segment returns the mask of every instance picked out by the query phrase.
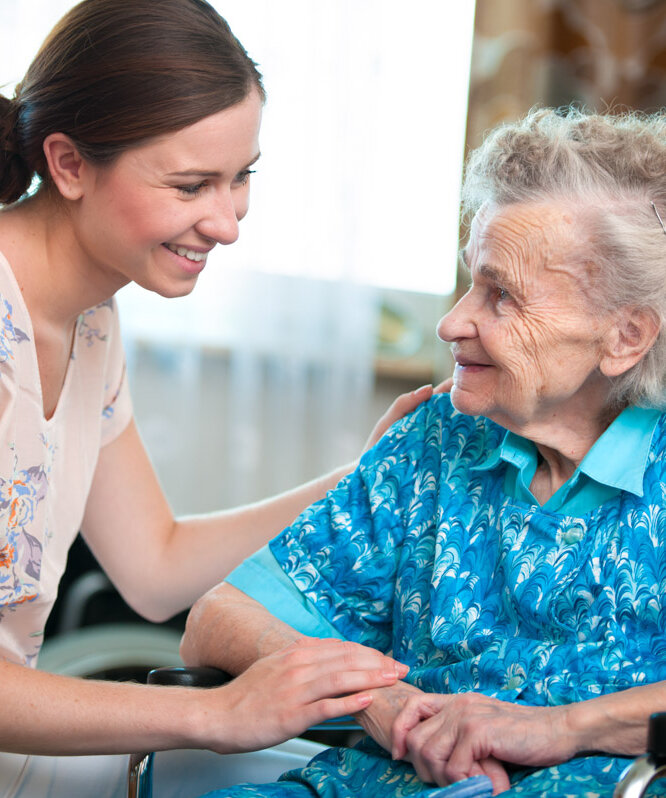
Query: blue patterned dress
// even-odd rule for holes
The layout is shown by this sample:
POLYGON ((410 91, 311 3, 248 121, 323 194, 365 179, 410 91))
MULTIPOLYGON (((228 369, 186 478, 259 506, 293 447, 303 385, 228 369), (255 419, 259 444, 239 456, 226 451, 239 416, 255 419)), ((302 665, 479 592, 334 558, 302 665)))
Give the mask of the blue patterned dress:
MULTIPOLYGON (((506 463, 484 470, 488 452, 498 448, 506 431, 489 420, 456 413, 447 396, 437 396, 395 426, 362 461, 360 467, 323 500, 310 507, 270 545, 273 554, 295 586, 344 637, 393 654, 411 667, 407 680, 427 692, 477 691, 504 700, 541 707, 579 701, 623 689, 666 679, 666 415, 658 419, 647 458, 642 496, 623 491, 586 513, 577 516, 548 512, 535 504, 514 499, 505 492, 506 463)), ((354 749, 332 748, 317 756, 305 769, 285 775, 277 785, 242 786, 214 794, 221 796, 314 796, 345 798, 361 795, 391 796, 490 795, 489 780, 479 776, 444 789, 421 783, 410 764, 394 761, 368 738, 354 749)), ((610 796, 627 759, 588 755, 548 769, 514 770, 508 796, 610 796)), ((658 782, 652 794, 666 794, 658 782)))

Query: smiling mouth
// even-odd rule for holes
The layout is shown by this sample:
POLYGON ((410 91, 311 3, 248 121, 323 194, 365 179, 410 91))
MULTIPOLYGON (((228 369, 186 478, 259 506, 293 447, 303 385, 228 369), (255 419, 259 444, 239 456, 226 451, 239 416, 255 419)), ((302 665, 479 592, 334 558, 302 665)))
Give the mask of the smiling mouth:
POLYGON ((456 360, 455 365, 454 373, 463 374, 470 374, 482 372, 493 367, 489 364, 465 359, 463 360, 456 360))
POLYGON ((191 261, 198 263, 204 262, 207 258, 208 252, 198 252, 183 246, 173 245, 165 242, 164 246, 170 251, 182 257, 184 257, 191 261))

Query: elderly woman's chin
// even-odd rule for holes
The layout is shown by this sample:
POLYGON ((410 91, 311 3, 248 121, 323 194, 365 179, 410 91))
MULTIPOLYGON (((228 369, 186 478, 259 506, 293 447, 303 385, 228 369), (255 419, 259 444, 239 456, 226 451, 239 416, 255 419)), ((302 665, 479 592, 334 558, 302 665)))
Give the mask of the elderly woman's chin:
POLYGON ((464 414, 469 415, 483 415, 491 418, 492 412, 493 396, 494 392, 488 386, 466 384, 471 381, 467 379, 458 379, 454 371, 453 384, 450 393, 451 402, 455 409, 464 414))

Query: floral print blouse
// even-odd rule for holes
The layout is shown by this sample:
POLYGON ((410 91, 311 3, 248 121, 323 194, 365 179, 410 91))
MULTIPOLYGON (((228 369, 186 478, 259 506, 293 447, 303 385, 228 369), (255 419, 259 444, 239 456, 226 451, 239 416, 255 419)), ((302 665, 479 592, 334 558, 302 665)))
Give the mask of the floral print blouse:
POLYGON ((80 527, 100 448, 118 436, 132 416, 116 303, 112 300, 82 313, 77 322, 65 382, 54 414, 47 420, 44 415, 41 386, 31 319, 8 261, 0 253, 0 658, 34 667, 41 645, 45 623, 56 597, 59 581, 65 567, 68 551, 80 527))

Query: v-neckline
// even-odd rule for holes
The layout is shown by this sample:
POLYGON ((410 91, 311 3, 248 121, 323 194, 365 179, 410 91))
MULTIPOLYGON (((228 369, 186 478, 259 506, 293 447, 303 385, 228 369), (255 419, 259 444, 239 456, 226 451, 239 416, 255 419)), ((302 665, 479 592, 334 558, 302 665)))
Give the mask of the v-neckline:
POLYGON ((22 292, 10 263, 4 254, 0 251, 0 258, 15 289, 16 299, 25 318, 26 334, 31 347, 32 359, 35 373, 42 420, 45 425, 50 426, 60 413, 60 409, 68 392, 72 377, 72 363, 76 357, 82 313, 78 316, 74 325, 68 361, 64 379, 52 414, 47 417, 45 410, 42 377, 39 367, 34 329, 31 315, 22 292))

